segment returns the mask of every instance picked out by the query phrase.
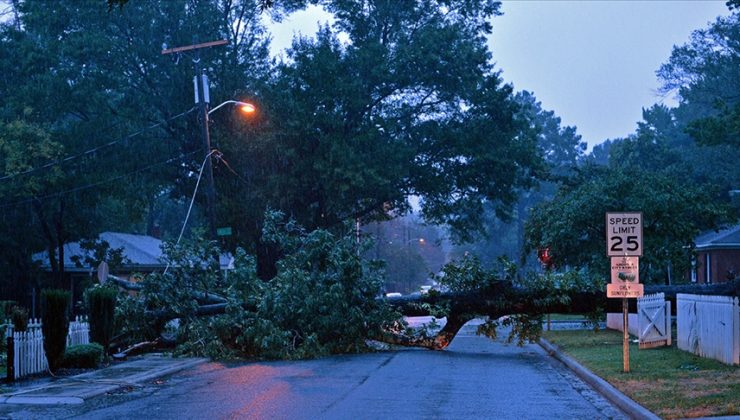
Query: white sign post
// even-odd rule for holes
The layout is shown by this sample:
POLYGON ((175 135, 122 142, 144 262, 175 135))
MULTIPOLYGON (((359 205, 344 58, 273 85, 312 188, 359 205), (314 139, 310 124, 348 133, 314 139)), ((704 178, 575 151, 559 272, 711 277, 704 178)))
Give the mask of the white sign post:
POLYGON ((623 320, 623 372, 630 372, 629 361, 628 304, 628 298, 642 297, 644 292, 643 285, 639 283, 639 258, 643 252, 643 221, 641 212, 624 212, 620 213, 606 213, 606 236, 607 254, 611 259, 611 283, 607 285, 607 298, 622 298, 623 320))

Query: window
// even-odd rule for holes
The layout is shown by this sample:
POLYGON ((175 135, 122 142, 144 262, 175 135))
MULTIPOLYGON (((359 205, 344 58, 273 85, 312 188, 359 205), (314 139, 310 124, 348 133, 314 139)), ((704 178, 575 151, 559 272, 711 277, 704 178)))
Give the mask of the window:
POLYGON ((705 255, 705 281, 708 285, 712 283, 711 274, 711 265, 710 267, 711 260, 709 252, 708 251, 705 255))

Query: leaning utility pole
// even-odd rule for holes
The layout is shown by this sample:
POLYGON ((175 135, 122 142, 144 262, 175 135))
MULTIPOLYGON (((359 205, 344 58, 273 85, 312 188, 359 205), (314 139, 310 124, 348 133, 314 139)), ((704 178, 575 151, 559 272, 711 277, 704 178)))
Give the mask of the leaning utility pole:
POLYGON ((194 96, 196 105, 200 108, 198 112, 201 129, 205 159, 204 169, 206 178, 206 215, 209 222, 209 233, 210 239, 214 240, 217 238, 216 231, 215 208, 215 188, 211 156, 212 152, 211 147, 209 127, 209 107, 210 101, 208 79, 204 70, 200 66, 200 60, 199 49, 206 48, 228 44, 228 40, 218 40, 209 42, 162 50, 162 54, 183 53, 189 51, 195 51, 195 56, 192 60, 194 64, 195 75, 193 80, 194 86, 194 96))

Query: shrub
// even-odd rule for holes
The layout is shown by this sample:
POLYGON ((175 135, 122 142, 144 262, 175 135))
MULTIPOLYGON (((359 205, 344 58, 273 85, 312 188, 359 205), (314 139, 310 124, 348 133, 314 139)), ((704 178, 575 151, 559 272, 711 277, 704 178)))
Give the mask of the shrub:
POLYGON ((16 302, 11 300, 0 300, 0 316, 2 317, 2 321, 5 321, 9 316, 10 318, 12 308, 16 306, 16 302))
POLYGON ((71 346, 65 351, 62 364, 61 366, 67 368, 95 368, 99 365, 103 358, 104 350, 100 344, 94 343, 86 344, 71 346))
POLYGON ((55 289, 44 289, 41 293, 42 315, 42 331, 44 339, 44 349, 50 369, 53 373, 60 365, 64 356, 69 325, 69 319, 68 308, 71 295, 67 291, 55 289))
POLYGON ((114 317, 117 295, 117 290, 109 287, 94 287, 87 292, 87 305, 89 313, 90 335, 91 341, 101 344, 106 355, 114 330, 114 317))
POLYGON ((14 330, 18 332, 23 332, 27 330, 28 324, 28 311, 26 308, 18 306, 14 306, 11 311, 11 320, 13 324, 14 330))

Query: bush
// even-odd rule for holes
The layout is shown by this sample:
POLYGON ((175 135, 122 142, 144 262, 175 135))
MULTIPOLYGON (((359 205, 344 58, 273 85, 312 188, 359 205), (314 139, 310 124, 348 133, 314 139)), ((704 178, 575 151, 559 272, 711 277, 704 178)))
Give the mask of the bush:
POLYGON ((28 311, 26 308, 18 306, 14 306, 11 311, 11 322, 13 323, 14 331, 19 332, 26 332, 28 325, 28 311))
POLYGON ((86 298, 89 316, 90 332, 90 337, 91 341, 101 344, 106 355, 107 353, 114 330, 114 317, 117 295, 117 290, 109 287, 94 287, 88 291, 86 298))
POLYGON ((69 318, 68 309, 71 295, 67 291, 55 289, 44 289, 41 293, 42 315, 42 331, 44 339, 44 349, 48 362, 49 368, 52 372, 59 368, 63 359, 66 346, 66 342, 69 326, 69 318))
POLYGON ((86 344, 71 346, 65 351, 62 364, 61 366, 67 368, 95 368, 99 365, 103 358, 104 350, 100 344, 94 343, 86 344))
POLYGON ((12 308, 16 306, 16 302, 11 300, 0 300, 0 316, 2 316, 2 320, 4 323, 5 319, 6 319, 10 317, 12 308))

